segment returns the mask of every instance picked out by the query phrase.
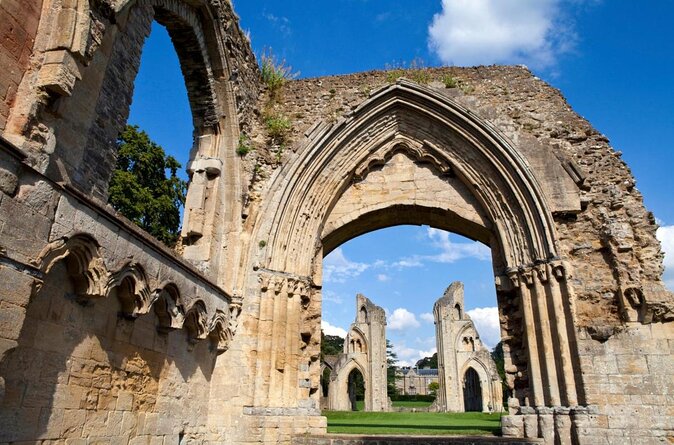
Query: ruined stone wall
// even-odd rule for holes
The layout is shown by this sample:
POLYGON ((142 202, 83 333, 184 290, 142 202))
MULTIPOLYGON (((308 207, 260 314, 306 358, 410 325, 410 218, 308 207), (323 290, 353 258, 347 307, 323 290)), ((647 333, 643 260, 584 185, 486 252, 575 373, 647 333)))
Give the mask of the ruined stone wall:
MULTIPOLYGON (((290 82, 275 101, 260 93, 258 66, 228 0, 73 0, 44 3, 0 0, 0 64, 10 68, 0 73, 0 132, 0 170, 0 393, 10 441, 102 437, 104 418, 112 424, 121 417, 124 431, 105 428, 105 436, 126 441, 175 443, 186 424, 185 437, 220 443, 289 443, 293 434, 325 432, 325 419, 318 415, 321 298, 320 246, 298 258, 298 246, 272 242, 264 232, 279 214, 295 218, 278 229, 281 236, 301 227, 313 227, 315 233, 302 233, 300 242, 323 235, 308 214, 291 215, 270 187, 275 179, 280 189, 299 179, 282 167, 300 159, 305 149, 359 111, 359 105, 402 75, 432 88, 428 91, 403 83, 381 95, 411 94, 427 104, 449 98, 465 108, 455 107, 452 116, 477 117, 472 121, 505 137, 537 179, 535 190, 554 222, 551 250, 566 262, 506 271, 497 246, 477 230, 474 237, 492 245, 509 383, 520 386, 503 433, 570 442, 572 433, 587 432, 575 442, 609 443, 656 442, 673 431, 661 414, 671 415, 672 297, 661 285, 662 252, 655 238, 655 220, 646 210, 628 168, 602 135, 571 110, 560 94, 521 67, 454 68, 368 73, 290 82), (186 263, 102 205, 114 159, 114 137, 126 119, 142 44, 153 18, 166 25, 176 45, 190 95, 197 143, 191 151, 193 174, 201 177, 201 187, 190 187, 190 210, 205 231, 184 244, 186 263), (523 339, 538 329, 546 369, 566 371, 556 379, 577 386, 579 407, 533 406, 528 390, 543 382, 529 372, 538 356, 523 339), (545 298, 567 298, 554 312, 573 327, 555 339, 568 337, 573 357, 560 365, 555 362, 549 317, 539 317, 540 327, 526 324, 532 294, 545 314, 545 298), (242 158, 235 154, 241 130, 249 136, 255 150, 242 158), (269 118, 288 118, 292 129, 270 134, 269 118), (16 384, 39 392, 39 397, 16 396, 16 384), (302 276, 279 265, 302 262, 302 276), (199 418, 175 407, 194 406, 199 418), (171 424, 153 424, 162 415, 171 424), (84 428, 70 427, 84 418, 84 428)), ((355 151, 398 124, 402 133, 420 138, 417 153, 412 146, 362 173, 373 181, 389 171, 408 173, 428 183, 433 192, 441 189, 438 176, 451 173, 451 167, 428 159, 423 137, 439 140, 451 148, 460 138, 415 116, 397 116, 394 109, 349 148, 355 151)), ((329 188, 343 179, 334 169, 319 170, 321 199, 345 192, 347 202, 327 225, 352 229, 332 239, 335 244, 370 227, 358 227, 358 216, 377 204, 358 192, 329 188)), ((385 225, 404 215, 406 222, 432 221, 430 214, 390 213, 385 225)), ((465 198, 464 218, 481 224, 482 216, 465 198)), ((496 209, 508 217, 521 210, 504 205, 496 209)), ((448 197, 465 195, 458 183, 448 197)), ((368 183, 381 196, 391 190, 368 183)))
POLYGON ((0 65, 2 69, 0 76, 0 133, 5 129, 10 110, 14 104, 21 79, 29 67, 39 23, 42 4, 42 0, 3 0, 0 4, 0 48, 0 65))
POLYGON ((237 328, 239 304, 184 261, 123 218, 73 190, 57 185, 26 163, 26 154, 1 140, 0 235, 0 433, 0 441, 10 443, 40 440, 99 440, 141 444, 156 441, 178 443, 180 436, 200 443, 206 439, 211 379, 218 355, 227 350, 237 328))
MULTIPOLYGON (((495 259, 494 269, 501 313, 502 335, 506 341, 506 369, 511 387, 517 389, 518 398, 510 401, 511 412, 522 414, 516 419, 504 419, 504 434, 563 441, 625 443, 635 425, 626 419, 641 417, 641 440, 650 444, 671 433, 671 426, 647 415, 640 416, 639 400, 644 397, 653 412, 662 412, 662 402, 671 407, 672 401, 652 397, 654 389, 667 393, 669 378, 658 365, 620 371, 608 380, 631 379, 659 382, 653 386, 633 386, 634 404, 619 397, 610 402, 592 382, 592 376, 607 373, 599 361, 623 348, 658 344, 641 335, 645 326, 670 339, 673 298, 661 282, 662 254, 655 235, 654 217, 646 210, 629 169, 601 135, 571 109, 559 92, 520 67, 480 67, 435 69, 402 73, 375 72, 291 82, 281 100, 260 99, 264 111, 252 132, 256 151, 244 157, 248 185, 247 231, 267 199, 277 203, 278 196, 270 196, 273 180, 295 181, 288 167, 334 128, 344 128, 363 102, 402 75, 430 86, 433 91, 450 98, 505 136, 522 156, 538 180, 554 220, 554 235, 563 265, 533 270, 511 283, 512 273, 495 259), (512 285, 532 288, 538 300, 545 299, 540 286, 553 279, 559 280, 565 294, 566 315, 574 327, 567 332, 572 356, 564 365, 573 369, 562 377, 577 388, 579 409, 552 407, 538 410, 528 390, 541 378, 528 373, 531 343, 524 343, 526 305, 514 291, 512 285), (281 137, 271 134, 266 118, 280 115, 291 121, 292 129, 281 137), (592 440, 571 435, 573 427, 592 428, 592 440)), ((386 179, 374 184, 380 198, 368 200, 364 193, 378 174, 400 164, 398 155, 382 160, 371 176, 364 178, 355 170, 352 186, 334 193, 361 197, 336 204, 337 217, 327 219, 325 234, 360 215, 353 207, 362 203, 367 212, 387 198, 396 203, 401 200, 385 193, 415 193, 398 187, 402 182, 386 179)), ((411 216, 395 210, 393 218, 369 219, 366 227, 357 223, 349 227, 351 235, 394 223, 395 216, 402 222, 429 221, 429 215, 417 213, 411 216)), ((674 356, 666 347, 651 360, 672 367, 674 356)), ((552 368, 548 353, 556 347, 553 338, 542 341, 540 353, 552 368)), ((340 179, 325 175, 325 194, 340 179)), ((328 252, 346 239, 322 245, 328 252)), ((315 268, 311 272, 320 284, 320 271, 315 268)), ((613 395, 621 391, 614 385, 613 395)))
POLYGON ((180 437, 201 442, 205 430, 211 374, 216 355, 207 342, 191 345, 183 330, 162 334, 157 331, 156 315, 151 313, 133 321, 118 318, 121 310, 115 290, 104 300, 88 307, 76 302, 65 264, 59 263, 52 268, 39 291, 26 305, 26 319, 18 335, 17 345, 5 354, 0 362, 0 373, 5 379, 5 394, 0 403, 0 440, 7 442, 46 440, 88 441, 97 440, 130 443, 178 443, 180 437), (189 409, 185 409, 185 401, 189 401, 189 409))
POLYGON ((483 345, 478 332, 469 315, 465 313, 463 282, 453 282, 445 291, 442 297, 435 302, 433 312, 435 321, 439 384, 438 395, 433 405, 435 410, 443 412, 466 412, 466 373, 470 367, 479 375, 482 412, 503 412, 503 399, 501 382, 496 365, 487 348, 483 345))
MULTIPOLYGON (((188 92, 197 137, 205 133, 220 132, 236 140, 240 123, 248 120, 254 111, 259 88, 259 71, 249 43, 238 25, 238 20, 229 1, 201 1, 188 6, 177 0, 95 1, 79 0, 62 4, 59 0, 51 0, 43 11, 27 9, 22 13, 30 15, 27 26, 40 19, 40 28, 34 53, 22 56, 25 66, 30 58, 30 70, 11 71, 14 95, 18 85, 20 98, 3 116, 4 136, 27 151, 38 169, 57 181, 71 183, 86 193, 104 201, 107 195, 107 186, 116 157, 114 142, 127 120, 143 46, 153 19, 166 27, 176 47, 188 92), (234 126, 236 134, 231 136, 221 121, 227 116, 226 126, 234 126), (10 122, 6 129, 4 123, 8 118, 10 122)), ((7 44, 16 52, 16 45, 8 40, 7 44)), ((19 3, 8 0, 7 7, 19 3)))
MULTIPOLYGON (((545 171, 541 155, 549 153, 556 157, 580 190, 580 208, 555 213, 561 251, 574 267, 574 280, 576 284, 576 312, 580 326, 599 325, 616 326, 620 324, 622 307, 627 303, 626 311, 636 312, 629 319, 673 319, 671 295, 661 286, 662 256, 655 234, 656 227, 654 217, 643 206, 643 201, 628 167, 610 146, 607 138, 574 112, 558 91, 534 76, 526 68, 493 66, 473 68, 443 68, 404 72, 376 72, 293 81, 285 89, 282 100, 271 104, 273 112, 288 118, 293 127, 282 145, 271 141, 263 118, 255 128, 257 153, 247 157, 250 202, 259 201, 275 168, 291 159, 305 133, 318 121, 335 122, 350 113, 373 92, 403 76, 426 83, 488 121, 509 138, 523 153, 532 167, 540 169, 539 180, 553 184, 556 177, 545 178, 546 173, 561 175, 554 171, 545 171), (624 297, 631 287, 641 287, 648 303, 643 308, 644 316, 635 315, 642 307, 638 297, 624 297), (455 80, 456 87, 446 88, 443 81, 447 76, 455 80), (628 302, 634 300, 635 310, 628 302)), ((543 185, 550 200, 554 200, 554 192, 543 185)), ((270 100, 263 97, 261 104, 270 100)))

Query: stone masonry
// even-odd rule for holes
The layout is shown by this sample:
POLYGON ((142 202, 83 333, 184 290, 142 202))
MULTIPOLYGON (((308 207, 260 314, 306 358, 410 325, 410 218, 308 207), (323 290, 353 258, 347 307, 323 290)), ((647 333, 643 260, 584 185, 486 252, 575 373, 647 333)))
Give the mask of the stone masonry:
POLYGON ((438 357, 439 390, 433 406, 435 410, 443 412, 461 412, 468 411, 499 412, 503 410, 503 401, 501 380, 489 350, 482 344, 479 335, 469 315, 465 313, 463 282, 453 282, 446 290, 441 298, 436 301, 433 310, 435 320, 438 357), (471 382, 470 375, 477 375, 479 382, 471 382), (477 383, 475 388, 471 383, 477 383))
POLYGON ((290 444, 294 437, 325 434, 326 420, 319 413, 322 258, 340 244, 365 232, 398 224, 425 224, 476 239, 491 248, 510 396, 502 426, 504 436, 552 444, 666 444, 674 435, 674 296, 662 286, 662 256, 653 215, 647 211, 628 167, 593 126, 572 111, 560 93, 522 67, 502 66, 376 72, 293 81, 272 98, 262 83, 256 61, 229 0, 0 0, 0 391, 0 443, 133 444, 223 443, 232 444, 290 444), (190 152, 190 184, 179 256, 161 245, 105 206, 107 187, 116 156, 114 141, 127 118, 142 47, 153 20, 167 27, 180 58, 192 110, 195 139, 190 152), (269 116, 287 118, 291 130, 270 135, 269 116), (242 133, 254 149, 244 157, 235 153, 242 133))
POLYGON ((384 309, 374 304, 362 294, 357 294, 356 299, 356 318, 350 327, 344 342, 344 348, 343 353, 337 356, 331 371, 328 392, 327 410, 347 411, 352 409, 349 390, 349 376, 355 370, 363 376, 365 388, 364 411, 390 411, 391 405, 387 393, 387 369, 386 336, 385 330, 386 320, 384 309))

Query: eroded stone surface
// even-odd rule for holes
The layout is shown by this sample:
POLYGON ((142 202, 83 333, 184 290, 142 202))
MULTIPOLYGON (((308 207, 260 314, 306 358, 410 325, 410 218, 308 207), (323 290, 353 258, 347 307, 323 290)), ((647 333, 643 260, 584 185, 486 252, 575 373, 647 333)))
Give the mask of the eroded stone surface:
POLYGON ((674 297, 662 287, 662 257, 653 216, 646 210, 629 169, 600 133, 570 109, 560 93, 521 67, 437 68, 423 74, 374 72, 290 82, 274 101, 264 91, 252 52, 228 0, 6 1, 0 3, 0 100, 0 377, 6 382, 0 406, 2 441, 135 444, 216 443, 253 444, 290 443, 293 435, 325 433, 325 420, 319 413, 321 273, 323 255, 342 242, 365 231, 400 223, 428 224, 474 237, 491 247, 509 387, 513 390, 502 432, 511 436, 540 438, 549 443, 658 443, 671 436, 674 297), (178 48, 193 111, 195 141, 190 154, 192 178, 180 259, 102 205, 115 157, 113 141, 126 118, 141 49, 153 18, 167 26, 178 48), (287 116, 292 128, 282 141, 270 137, 264 121, 270 112, 287 116), (242 158, 235 152, 243 131, 255 150, 242 158), (447 75, 457 78, 459 88, 446 88, 440 80, 447 75))

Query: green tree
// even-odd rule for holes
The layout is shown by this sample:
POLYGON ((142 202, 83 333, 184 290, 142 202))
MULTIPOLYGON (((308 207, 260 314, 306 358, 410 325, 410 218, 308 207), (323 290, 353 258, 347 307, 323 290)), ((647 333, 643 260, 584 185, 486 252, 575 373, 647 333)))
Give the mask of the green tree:
POLYGON ((396 377, 395 376, 397 368, 396 364, 397 362, 397 354, 393 351, 393 347, 390 341, 386 339, 387 366, 387 392, 388 396, 393 398, 397 395, 398 391, 395 382, 396 377))
POLYGON ((420 369, 428 368, 433 369, 437 369, 438 367, 438 360, 437 353, 435 353, 430 357, 425 357, 421 359, 416 362, 416 367, 420 369))
POLYGON ((329 355, 337 355, 343 352, 344 338, 337 336, 329 335, 325 335, 321 330, 321 353, 322 357, 329 355))
POLYGON ((439 383, 437 382, 431 382, 428 386, 429 394, 433 396, 436 396, 439 388, 439 383))
POLYGON ((186 182, 177 177, 176 173, 181 166, 175 158, 166 155, 162 147, 151 140, 147 134, 136 126, 127 125, 120 135, 117 141, 118 158, 116 168, 113 173, 109 189, 109 203, 119 212, 162 242, 170 246, 174 246, 178 238, 180 227, 180 209, 184 205, 187 186, 186 182))
POLYGON ((503 390, 503 399, 506 400, 509 396, 509 390, 506 384, 505 368, 504 352, 503 347, 503 343, 501 340, 494 348, 491 354, 494 361, 500 377, 503 390))

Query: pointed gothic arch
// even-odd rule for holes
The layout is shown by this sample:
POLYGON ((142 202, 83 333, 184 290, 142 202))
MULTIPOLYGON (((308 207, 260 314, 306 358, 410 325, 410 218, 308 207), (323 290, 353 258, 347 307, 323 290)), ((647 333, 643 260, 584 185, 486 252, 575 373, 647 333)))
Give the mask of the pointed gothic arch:
POLYGON ((525 158, 511 142, 490 125, 448 98, 428 88, 403 80, 377 91, 345 119, 333 124, 318 123, 308 131, 295 159, 277 172, 271 186, 269 204, 259 213, 249 253, 250 264, 270 274, 290 274, 312 283, 316 294, 320 293, 322 257, 338 245, 364 232, 399 224, 426 224, 475 239, 491 247, 497 289, 501 298, 521 307, 524 319, 520 327, 526 340, 507 338, 523 361, 518 366, 522 382, 516 395, 521 405, 530 407, 575 406, 583 399, 577 390, 578 368, 572 365, 577 358, 572 348, 573 322, 568 300, 572 292, 567 280, 570 271, 560 256, 549 198, 525 158), (369 202, 363 190, 375 197, 369 202), (258 240, 266 240, 262 249, 258 240))

